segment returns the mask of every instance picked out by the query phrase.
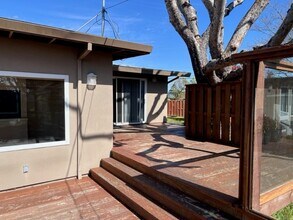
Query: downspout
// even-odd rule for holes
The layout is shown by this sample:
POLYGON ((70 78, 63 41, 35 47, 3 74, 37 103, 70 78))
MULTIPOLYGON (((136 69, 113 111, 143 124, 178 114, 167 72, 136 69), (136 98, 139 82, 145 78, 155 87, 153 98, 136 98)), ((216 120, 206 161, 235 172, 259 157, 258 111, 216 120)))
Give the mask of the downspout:
POLYGON ((86 58, 86 57, 92 50, 92 43, 88 43, 87 46, 87 47, 83 53, 78 57, 77 62, 77 135, 76 139, 77 145, 77 178, 80 179, 82 178, 81 162, 82 148, 81 149, 82 143, 82 136, 81 117, 81 112, 82 94, 80 90, 82 85, 82 60, 86 58))

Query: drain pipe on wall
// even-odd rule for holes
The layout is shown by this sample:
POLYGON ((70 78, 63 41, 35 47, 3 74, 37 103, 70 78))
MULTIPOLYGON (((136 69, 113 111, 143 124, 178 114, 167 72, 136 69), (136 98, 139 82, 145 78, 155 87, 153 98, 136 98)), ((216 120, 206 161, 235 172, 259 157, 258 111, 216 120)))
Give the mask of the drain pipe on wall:
POLYGON ((80 179, 82 178, 81 161, 82 147, 81 147, 83 143, 82 138, 81 116, 81 108, 82 98, 82 94, 80 90, 82 85, 82 60, 86 58, 86 57, 92 50, 92 43, 88 43, 87 46, 87 47, 78 58, 77 61, 77 178, 80 179))

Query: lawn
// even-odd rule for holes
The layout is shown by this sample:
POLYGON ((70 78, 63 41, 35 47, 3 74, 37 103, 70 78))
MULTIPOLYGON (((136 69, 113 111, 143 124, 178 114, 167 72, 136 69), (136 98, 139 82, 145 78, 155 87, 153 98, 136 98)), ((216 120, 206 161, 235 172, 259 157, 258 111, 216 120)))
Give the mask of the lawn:
POLYGON ((167 117, 167 123, 172 124, 180 125, 184 125, 184 118, 182 117, 167 117))

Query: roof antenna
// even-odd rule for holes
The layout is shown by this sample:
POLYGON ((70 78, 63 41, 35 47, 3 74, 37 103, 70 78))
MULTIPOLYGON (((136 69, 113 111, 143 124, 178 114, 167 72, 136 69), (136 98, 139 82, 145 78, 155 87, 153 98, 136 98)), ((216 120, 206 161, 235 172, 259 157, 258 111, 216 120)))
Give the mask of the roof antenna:
POLYGON ((91 23, 92 23, 89 28, 85 31, 86 33, 95 25, 101 25, 101 36, 104 37, 105 32, 105 28, 106 22, 109 24, 112 30, 113 34, 116 39, 119 38, 119 29, 118 25, 114 22, 113 22, 108 13, 107 10, 108 9, 115 7, 119 5, 128 1, 129 0, 125 0, 114 5, 110 6, 106 8, 106 0, 102 0, 102 10, 97 14, 85 23, 79 28, 75 31, 79 31, 91 23), (99 20, 99 18, 100 14, 101 16, 99 20))
POLYGON ((101 36, 104 36, 105 24, 105 13, 107 12, 105 6, 105 0, 102 0, 102 12, 101 10, 102 14, 101 29, 101 36))

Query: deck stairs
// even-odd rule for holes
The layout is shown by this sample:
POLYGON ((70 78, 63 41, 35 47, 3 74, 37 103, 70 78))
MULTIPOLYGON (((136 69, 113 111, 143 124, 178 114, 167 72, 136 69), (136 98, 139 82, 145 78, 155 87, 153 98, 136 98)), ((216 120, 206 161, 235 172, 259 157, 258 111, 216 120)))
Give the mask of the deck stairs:
POLYGON ((139 156, 134 155, 127 151, 116 148, 114 148, 111 153, 111 157, 102 160, 100 167, 91 169, 90 174, 91 178, 104 188, 127 207, 134 213, 143 219, 218 219, 234 219, 234 218, 195 199, 192 195, 194 191, 189 184, 177 178, 161 173, 147 165, 145 160, 139 156))

